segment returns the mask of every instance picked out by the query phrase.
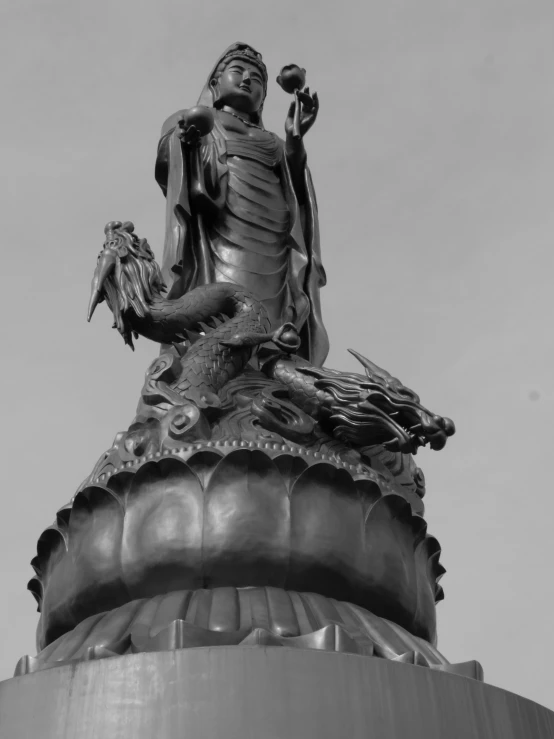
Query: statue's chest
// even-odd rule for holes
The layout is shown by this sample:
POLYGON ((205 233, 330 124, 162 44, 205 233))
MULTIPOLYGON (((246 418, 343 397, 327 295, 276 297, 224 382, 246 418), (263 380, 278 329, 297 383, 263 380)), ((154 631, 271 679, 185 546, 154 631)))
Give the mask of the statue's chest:
POLYGON ((250 126, 233 116, 227 115, 220 128, 221 135, 224 139, 228 157, 237 157, 257 162, 265 167, 273 169, 281 162, 282 153, 278 138, 271 133, 256 127, 250 126))

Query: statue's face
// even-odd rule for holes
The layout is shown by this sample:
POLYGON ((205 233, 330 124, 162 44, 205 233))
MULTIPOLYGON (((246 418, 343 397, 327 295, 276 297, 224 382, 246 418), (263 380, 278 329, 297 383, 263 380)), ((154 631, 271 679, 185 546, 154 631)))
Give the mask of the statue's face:
POLYGON ((249 114, 257 112, 260 108, 264 98, 264 80, 261 72, 256 66, 245 61, 238 59, 230 62, 224 70, 217 81, 217 88, 219 92, 219 104, 229 106, 240 112, 249 114))

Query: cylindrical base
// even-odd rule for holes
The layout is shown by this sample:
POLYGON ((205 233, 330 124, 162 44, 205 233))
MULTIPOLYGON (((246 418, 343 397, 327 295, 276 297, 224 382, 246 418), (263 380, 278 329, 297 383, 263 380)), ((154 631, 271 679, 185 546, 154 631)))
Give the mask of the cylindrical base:
POLYGON ((101 739, 281 739, 519 739, 554 739, 554 713, 531 701, 474 680, 411 665, 355 655, 275 647, 210 647, 166 652, 144 653, 60 667, 0 682, 0 739, 101 739))

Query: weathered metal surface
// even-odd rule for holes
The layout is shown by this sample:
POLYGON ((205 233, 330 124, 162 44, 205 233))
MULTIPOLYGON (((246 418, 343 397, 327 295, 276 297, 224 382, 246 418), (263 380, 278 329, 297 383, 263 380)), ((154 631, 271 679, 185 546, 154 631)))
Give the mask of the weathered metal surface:
POLYGON ((528 700, 474 680, 369 657, 271 647, 220 647, 127 656, 63 667, 8 680, 0 684, 0 739, 28 739, 39 735, 43 739, 184 739, 400 739, 554 739, 554 713, 528 700))

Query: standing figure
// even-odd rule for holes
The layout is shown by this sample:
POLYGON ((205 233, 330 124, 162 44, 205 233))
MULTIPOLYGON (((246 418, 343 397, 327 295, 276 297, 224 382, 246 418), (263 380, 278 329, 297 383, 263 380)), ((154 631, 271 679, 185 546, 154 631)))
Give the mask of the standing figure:
POLYGON ((163 125, 156 165, 156 179, 167 198, 167 220, 162 272, 170 297, 175 298, 198 286, 216 282, 231 282, 242 286, 262 301, 267 310, 273 329, 288 321, 295 325, 301 340, 299 354, 315 365, 323 365, 329 346, 321 315, 319 291, 325 284, 325 274, 321 263, 316 198, 306 159, 303 137, 315 121, 319 105, 316 93, 299 92, 290 108, 285 126, 286 141, 263 127, 262 111, 267 89, 267 71, 260 54, 247 44, 235 43, 217 60, 197 103, 213 110, 214 125, 210 132, 202 136, 198 126, 187 124, 187 110, 177 111, 163 125), (293 136, 295 105, 300 105, 300 138, 293 136))

